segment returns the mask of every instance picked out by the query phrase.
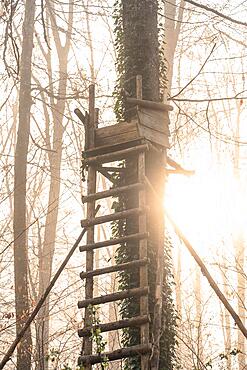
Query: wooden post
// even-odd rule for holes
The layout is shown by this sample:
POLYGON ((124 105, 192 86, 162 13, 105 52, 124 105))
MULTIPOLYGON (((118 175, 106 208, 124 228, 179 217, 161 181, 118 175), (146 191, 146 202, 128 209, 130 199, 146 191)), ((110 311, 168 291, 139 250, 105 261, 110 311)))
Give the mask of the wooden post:
MULTIPOLYGON (((140 153, 138 160, 138 178, 139 182, 144 181, 145 175, 145 153, 140 153)), ((146 324, 141 325, 140 329, 141 339, 141 344, 149 344, 149 323, 144 323, 146 324)), ((140 287, 148 286, 148 270, 147 266, 140 266, 140 287)), ((148 257, 147 252, 147 239, 143 239, 139 241, 139 259, 145 259, 148 257)), ((140 315, 148 315, 148 296, 144 296, 140 298, 140 315)), ((147 233, 147 225, 146 214, 144 214, 139 216, 139 233, 147 233)), ((145 354, 141 356, 141 370, 148 370, 149 364, 149 355, 145 354)), ((146 207, 146 199, 145 190, 141 190, 139 193, 139 207, 146 207)))
POLYGON ((155 200, 157 207, 158 221, 157 219, 158 225, 157 229, 158 233, 158 245, 156 261, 156 272, 155 295, 154 310, 152 331, 153 341, 153 348, 152 355, 150 361, 151 370, 155 370, 159 368, 160 350, 160 339, 162 332, 162 311, 163 307, 162 296, 163 285, 164 273, 164 221, 163 198, 164 197, 160 196, 160 201, 155 200))
POLYGON ((137 75, 136 78, 136 98, 142 100, 142 77, 141 75, 137 75))
MULTIPOLYGON (((87 137, 88 139, 88 147, 93 149, 94 145, 95 116, 95 85, 90 85, 89 90, 89 121, 87 137)), ((96 191, 96 171, 94 165, 89 165, 88 170, 87 186, 87 190, 88 194, 95 193, 96 191)), ((85 299, 93 299, 93 277, 87 277, 85 285, 85 299)), ((86 271, 91 271, 94 267, 94 251, 89 249, 86 253, 86 271)), ((92 354, 92 342, 89 338, 85 338, 83 345, 83 352, 86 356, 92 354)), ((87 218, 93 218, 95 214, 95 201, 93 200, 87 204, 87 218)), ((87 244, 91 244, 94 243, 94 225, 88 229, 87 234, 87 244)), ((90 326, 92 323, 92 319, 90 309, 85 308, 85 326, 90 326)), ((91 370, 92 366, 88 363, 85 367, 85 370, 91 370)))
MULTIPOLYGON (((145 175, 145 153, 140 153, 138 157, 138 183, 144 183, 145 175)), ((149 323, 145 323, 140 326, 141 345, 148 345, 149 341, 149 323)), ((143 288, 148 285, 148 270, 147 265, 140 267, 140 288, 143 288)), ((147 259, 147 239, 143 239, 139 241, 139 259, 147 259)), ((149 308, 148 307, 148 296, 141 296, 140 299, 140 315, 148 315, 149 308)), ((147 233, 147 223, 146 214, 144 214, 139 216, 139 233, 147 233)), ((136 77, 136 95, 137 99, 142 99, 142 76, 138 75, 136 77)), ((149 354, 143 354, 141 357, 141 370, 148 370, 149 366, 149 354)), ((139 192, 139 207, 146 207, 146 198, 145 189, 140 191, 139 192)))

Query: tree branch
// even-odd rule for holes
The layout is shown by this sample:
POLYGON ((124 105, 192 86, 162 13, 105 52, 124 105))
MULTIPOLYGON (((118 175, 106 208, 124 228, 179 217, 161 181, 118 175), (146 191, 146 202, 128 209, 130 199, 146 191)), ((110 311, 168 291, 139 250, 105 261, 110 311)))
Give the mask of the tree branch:
POLYGON ((176 97, 180 95, 193 81, 197 78, 203 69, 207 62, 211 56, 216 46, 216 44, 214 44, 213 47, 210 52, 208 56, 201 67, 200 68, 197 74, 176 94, 174 95, 169 99, 171 100, 176 97))
POLYGON ((202 4, 196 2, 192 0, 183 0, 186 2, 191 4, 195 6, 203 9, 209 12, 211 12, 216 15, 229 21, 233 23, 245 26, 247 26, 247 23, 233 18, 222 13, 212 8, 202 4))

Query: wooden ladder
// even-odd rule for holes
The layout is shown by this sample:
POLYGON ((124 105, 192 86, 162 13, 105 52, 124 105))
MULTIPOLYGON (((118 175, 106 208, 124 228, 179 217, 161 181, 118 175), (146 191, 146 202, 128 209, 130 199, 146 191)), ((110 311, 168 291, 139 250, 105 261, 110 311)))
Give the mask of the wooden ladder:
POLYGON ((91 369, 93 364, 101 363, 105 359, 112 361, 137 356, 141 357, 141 370, 149 370, 149 359, 152 348, 149 342, 149 327, 150 323, 148 299, 149 291, 148 283, 147 226, 147 216, 148 208, 146 204, 146 192, 144 183, 145 175, 145 161, 146 153, 150 148, 148 142, 130 142, 124 149, 114 150, 110 147, 108 152, 105 147, 103 154, 99 151, 94 150, 94 130, 97 125, 95 117, 94 96, 94 86, 92 85, 89 91, 89 115, 86 127, 88 140, 88 149, 84 163, 87 167, 88 174, 87 179, 87 195, 83 197, 83 202, 87 204, 86 219, 81 221, 81 227, 87 227, 86 245, 80 246, 80 251, 86 253, 86 271, 80 274, 81 279, 85 279, 85 299, 78 302, 78 308, 85 308, 84 327, 78 331, 79 336, 83 338, 83 349, 78 361, 79 365, 83 365, 85 369, 91 369), (103 172, 105 167, 101 167, 103 164, 130 158, 136 157, 138 172, 138 181, 133 184, 98 192, 96 190, 96 182, 97 174, 103 172), (122 329, 129 327, 140 327, 140 344, 129 347, 121 348, 105 353, 93 354, 91 334, 94 329, 98 328, 101 332, 105 332, 122 329), (128 319, 94 325, 92 323, 92 306, 99 305, 109 302, 119 301, 133 297, 138 297, 140 304, 139 316, 128 319), (138 287, 132 289, 115 292, 95 297, 94 293, 94 277, 120 271, 126 271, 139 268, 140 283, 138 287), (139 258, 133 261, 99 268, 95 268, 94 253, 96 249, 103 248, 129 242, 134 240, 139 246, 139 258), (95 242, 95 226, 101 224, 127 218, 136 216, 138 220, 138 229, 136 233, 117 238, 99 242, 95 242), (102 199, 129 193, 135 191, 138 197, 138 207, 101 216, 95 215, 95 202, 102 199))

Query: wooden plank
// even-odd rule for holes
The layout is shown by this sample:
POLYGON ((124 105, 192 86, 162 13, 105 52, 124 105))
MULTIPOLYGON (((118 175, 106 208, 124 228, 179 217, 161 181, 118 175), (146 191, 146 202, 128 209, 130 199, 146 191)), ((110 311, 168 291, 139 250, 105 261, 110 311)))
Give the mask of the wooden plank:
POLYGON ((173 109, 174 108, 170 105, 157 102, 150 101, 146 100, 137 99, 135 98, 131 98, 127 97, 126 99, 127 103, 134 105, 138 105, 142 107, 158 110, 167 111, 172 111, 173 109))
POLYGON ((144 184, 140 183, 136 183, 127 186, 123 186, 121 187, 115 188, 108 190, 87 195, 82 197, 82 203, 85 203, 93 200, 97 200, 109 197, 113 197, 118 195, 122 193, 125 193, 131 191, 136 191, 144 187, 144 184))
POLYGON ((170 121, 169 119, 168 112, 159 111, 155 110, 147 109, 138 107, 138 112, 139 124, 150 128, 157 131, 161 132, 165 134, 170 135, 169 126, 170 121))
POLYGON ((91 164, 99 164, 113 162, 119 160, 125 159, 128 156, 139 153, 144 151, 148 151, 149 149, 149 145, 147 144, 142 144, 133 147, 117 151, 116 152, 99 155, 85 159, 84 162, 86 165, 91 164))
POLYGON ((143 354, 152 352, 151 351, 152 347, 149 343, 148 345, 138 345, 130 347, 125 347, 111 352, 103 353, 100 355, 80 356, 78 360, 78 364, 81 365, 91 364, 91 365, 102 362, 106 359, 109 361, 113 361, 129 357, 141 356, 143 354))
POLYGON ((113 143, 111 143, 110 147, 109 145, 105 145, 92 148, 87 150, 82 153, 83 157, 83 158, 87 158, 98 155, 101 155, 114 152, 117 151, 123 150, 129 148, 140 145, 140 144, 144 144, 144 138, 138 137, 139 138, 128 142, 118 143, 117 144, 113 143))
POLYGON ((167 135, 157 131, 151 129, 142 125, 139 125, 139 129, 140 135, 145 137, 146 139, 151 141, 152 142, 160 145, 166 148, 170 148, 168 136, 167 135))
POLYGON ((107 166, 101 167, 103 166, 96 167, 97 170, 99 170, 103 168, 104 171, 111 172, 122 173, 126 172, 126 168, 125 167, 121 167, 107 166))
POLYGON ((125 319, 113 322, 100 324, 89 327, 84 327, 83 329, 79 329, 78 332, 79 337, 83 337, 90 336, 92 335, 92 331, 99 329, 101 333, 102 332, 117 330, 129 327, 134 327, 139 326, 150 321, 150 319, 148 315, 142 315, 144 316, 139 316, 128 319, 125 319))
POLYGON ((135 131, 136 130, 136 126, 135 122, 123 122, 121 123, 109 126, 102 127, 95 130, 95 134, 98 140, 103 138, 115 136, 119 134, 123 134, 127 132, 135 131))
POLYGON ((133 121, 135 122, 125 122, 118 124, 101 128, 100 128, 95 131, 96 141, 96 146, 101 146, 112 145, 113 143, 118 144, 138 139, 137 121, 133 121))
POLYGON ((147 295, 149 291, 149 289, 146 285, 146 287, 140 288, 135 288, 118 292, 106 295, 88 299, 83 300, 78 302, 78 308, 84 308, 89 306, 90 305, 95 305, 121 300, 127 298, 135 297, 139 297, 147 295))
POLYGON ((139 215, 148 211, 149 209, 148 207, 144 207, 142 208, 137 208, 129 209, 124 211, 118 212, 103 216, 95 217, 88 218, 81 221, 81 226, 84 227, 91 227, 91 226, 109 222, 120 219, 122 219, 135 215, 139 215))
POLYGON ((139 137, 138 131, 136 127, 134 131, 131 131, 114 135, 107 137, 102 138, 96 137, 96 145, 97 147, 104 146, 110 146, 114 143, 116 145, 117 145, 131 141, 137 140, 139 137))
POLYGON ((124 243, 129 241, 145 239, 148 238, 149 233, 137 233, 135 234, 127 235, 127 236, 114 239, 108 240, 101 242, 84 245, 79 247, 80 252, 83 252, 88 250, 101 248, 124 243))
POLYGON ((111 266, 103 268, 97 269, 91 271, 81 272, 80 274, 80 278, 83 279, 89 277, 91 277, 105 274, 114 272, 126 270, 131 269, 135 267, 143 266, 147 264, 148 263, 148 259, 139 259, 141 260, 136 260, 129 262, 121 264, 111 266))

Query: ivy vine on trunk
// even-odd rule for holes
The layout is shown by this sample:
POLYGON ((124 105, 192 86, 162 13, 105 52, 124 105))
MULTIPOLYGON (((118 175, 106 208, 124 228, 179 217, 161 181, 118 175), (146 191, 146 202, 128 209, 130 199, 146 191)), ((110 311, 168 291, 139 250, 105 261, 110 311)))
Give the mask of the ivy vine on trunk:
MULTIPOLYGON (((114 7, 115 33, 115 45, 118 57, 117 64, 118 78, 115 93, 116 100, 115 109, 118 121, 130 119, 129 107, 125 103, 125 94, 135 97, 136 89, 135 81, 137 75, 141 75, 143 83, 143 99, 160 101, 162 89, 166 81, 162 43, 159 40, 160 32, 163 32, 162 24, 158 23, 158 12, 160 4, 154 0, 116 0, 114 7)), ((159 369, 174 370, 176 363, 176 355, 175 351, 176 343, 175 335, 176 329, 176 316, 172 296, 173 279, 172 277, 171 244, 164 240, 164 271, 163 300, 163 330, 160 341, 160 354, 159 369)), ((152 317, 155 287, 155 261, 157 246, 160 240, 156 226, 157 222, 155 205, 151 197, 147 197, 147 201, 152 208, 148 220, 148 229, 150 236, 148 244, 149 258, 151 262, 149 270, 150 306, 151 321, 152 317)), ((147 156, 146 172, 149 179, 158 192, 162 194, 164 186, 164 177, 160 170, 159 162, 161 158, 151 155, 147 156)), ((137 163, 134 157, 123 163, 128 170, 116 177, 114 186, 125 185, 137 182, 137 163)), ((123 263, 139 258, 138 243, 132 241, 119 247, 117 253, 117 263, 123 263)), ((120 220, 112 224, 112 230, 113 236, 118 237, 138 232, 137 220, 133 218, 126 221, 120 220)), ((139 286, 139 272, 134 270, 129 272, 121 272, 119 276, 120 282, 120 289, 129 289, 139 286)), ((131 298, 123 301, 121 305, 120 312, 124 319, 139 315, 139 299, 131 298)), ((133 194, 121 195, 113 205, 114 210, 118 211, 138 206, 138 195, 133 194)), ((122 346, 131 346, 140 343, 139 330, 135 328, 128 328, 123 330, 122 341, 122 346)), ((137 357, 125 360, 125 370, 140 369, 140 362, 137 357)), ((152 342, 152 332, 149 340, 152 342)))

